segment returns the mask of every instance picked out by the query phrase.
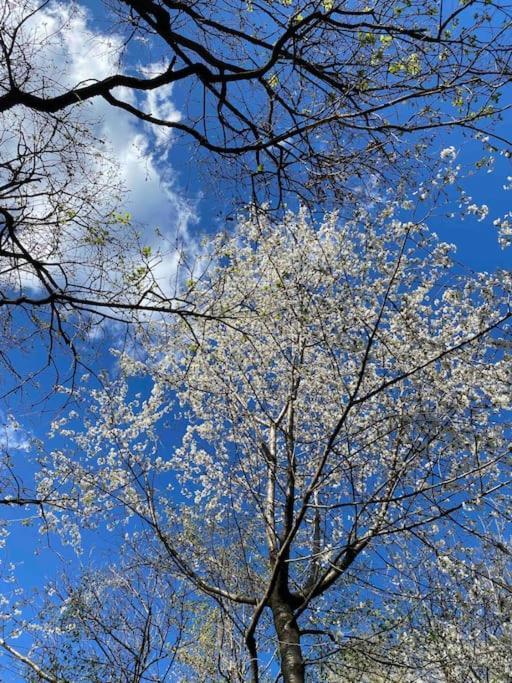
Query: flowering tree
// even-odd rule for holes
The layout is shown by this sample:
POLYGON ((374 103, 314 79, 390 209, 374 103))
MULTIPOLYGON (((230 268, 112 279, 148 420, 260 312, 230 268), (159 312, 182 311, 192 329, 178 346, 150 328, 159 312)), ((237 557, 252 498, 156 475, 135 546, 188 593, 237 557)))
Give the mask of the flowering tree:
POLYGON ((407 601, 389 594, 380 609, 380 628, 368 633, 359 640, 355 639, 323 662, 323 679, 329 681, 413 683, 420 680, 460 683, 467 681, 506 681, 510 678, 511 610, 510 550, 500 541, 496 529, 486 538, 484 554, 476 553, 474 545, 468 543, 468 538, 461 538, 457 556, 442 555, 432 561, 428 554, 420 552, 408 565, 407 571, 395 585, 396 593, 407 596, 407 601))
MULTIPOLYGON (((42 498, 56 491, 69 508, 64 516, 48 511, 45 522, 78 546, 82 527, 106 524, 111 531, 141 534, 140 548, 158 548, 160 569, 209 607, 214 626, 209 648, 225 680, 266 680, 275 676, 276 654, 284 681, 323 680, 344 666, 353 671, 360 653, 389 637, 389 657, 408 644, 395 633, 428 602, 429 578, 449 573, 454 586, 470 591, 461 578, 481 569, 485 547, 502 548, 501 562, 509 554, 500 524, 510 485, 510 332, 512 281, 510 273, 468 274, 454 266, 451 249, 420 223, 398 221, 391 205, 376 216, 362 210, 345 225, 333 213, 316 229, 302 211, 274 224, 256 211, 240 223, 233 235, 215 238, 186 294, 223 320, 175 320, 167 326, 155 325, 142 357, 119 355, 120 375, 104 388, 84 391, 88 414, 82 419, 73 414, 55 424, 55 432, 71 444, 46 456, 38 489, 42 498), (148 397, 133 395, 131 376, 149 377, 152 387, 148 397), (183 429, 183 436, 168 435, 171 415, 183 429)), ((445 616, 464 632, 454 601, 445 616)), ((175 665, 190 673, 193 663, 177 656, 175 665)), ((410 646, 407 666, 419 665, 410 646)), ((442 584, 433 579, 429 583, 434 596, 442 584)), ((438 617, 433 632, 443 637, 438 617)))

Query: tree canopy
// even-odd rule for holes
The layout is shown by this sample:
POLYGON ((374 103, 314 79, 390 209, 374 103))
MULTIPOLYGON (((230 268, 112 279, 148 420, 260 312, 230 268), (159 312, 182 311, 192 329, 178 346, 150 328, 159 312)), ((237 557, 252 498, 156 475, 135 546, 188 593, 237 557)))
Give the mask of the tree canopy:
POLYGON ((512 377, 512 273, 498 265, 497 251, 512 245, 512 214, 495 188, 512 189, 511 176, 498 179, 512 153, 504 120, 510 106, 511 7, 502 0, 144 0, 83 0, 83 4, 46 0, 0 0, 0 360, 2 364, 0 418, 0 668, 21 681, 59 683, 202 681, 397 683, 508 683, 512 674, 510 528, 512 377), (458 232, 455 241, 479 239, 473 270, 458 261, 450 241, 462 222, 494 225, 494 256, 486 261, 484 231, 458 232), (36 567, 31 549, 45 559, 36 567), (24 427, 27 412, 38 424, 24 427))
POLYGON ((4 61, 0 112, 20 108, 38 112, 57 122, 65 110, 79 107, 97 97, 145 122, 171 129, 218 160, 217 173, 241 178, 246 192, 251 189, 256 200, 263 186, 270 185, 279 205, 290 189, 305 202, 317 201, 333 191, 337 200, 347 195, 356 176, 385 173, 387 182, 397 164, 402 173, 409 157, 418 158, 418 150, 406 140, 409 133, 434 133, 440 129, 461 127, 473 133, 488 128, 490 120, 508 108, 502 97, 511 76, 511 49, 508 37, 511 10, 506 3, 493 0, 454 2, 385 0, 377 3, 303 0, 127 1, 107 3, 116 28, 126 36, 112 61, 111 72, 99 79, 95 73, 74 84, 53 71, 45 56, 45 44, 58 42, 59 35, 39 35, 43 49, 34 49, 34 25, 38 14, 52 4, 4 0, 1 47, 4 61), (159 93, 170 86, 187 93, 186 108, 180 117, 160 105, 159 93))
MULTIPOLYGON (((85 418, 74 414, 56 424, 57 433, 71 442, 47 456, 38 495, 66 501, 67 513, 47 512, 47 522, 79 545, 80 527, 106 523, 111 530, 124 529, 126 536, 158 557, 158 571, 184 585, 218 614, 212 646, 219 673, 227 680, 272 680, 272 669, 263 663, 277 651, 284 681, 319 680, 339 680, 366 650, 399 670, 402 657, 411 676, 441 675, 443 665, 433 652, 442 627, 431 626, 432 638, 419 662, 406 629, 424 619, 422 611, 434 588, 413 575, 431 566, 433 572, 467 576, 467 591, 482 591, 480 573, 486 549, 509 554, 501 540, 509 490, 510 424, 503 411, 511 410, 510 331, 512 282, 509 273, 473 275, 456 271, 449 246, 431 234, 424 225, 391 217, 389 209, 376 216, 362 210, 351 224, 341 224, 334 212, 318 227, 309 224, 305 213, 289 214, 278 224, 256 214, 240 222, 233 236, 219 236, 211 246, 210 263, 189 286, 189 295, 201 308, 207 300, 215 319, 157 326, 144 352, 120 356, 120 374, 101 390, 84 389, 85 418), (164 435, 162 424, 179 410, 187 419, 182 439, 164 435), (146 399, 130 395, 130 376, 149 376, 152 386, 146 399), (225 638, 234 641, 233 653, 224 651, 225 638)), ((185 679, 195 669, 177 654, 185 679)), ((501 590, 497 574, 483 578, 501 590)), ((486 671, 491 675, 496 665, 491 655, 486 671)), ((464 657, 455 642, 453 657, 464 657)))

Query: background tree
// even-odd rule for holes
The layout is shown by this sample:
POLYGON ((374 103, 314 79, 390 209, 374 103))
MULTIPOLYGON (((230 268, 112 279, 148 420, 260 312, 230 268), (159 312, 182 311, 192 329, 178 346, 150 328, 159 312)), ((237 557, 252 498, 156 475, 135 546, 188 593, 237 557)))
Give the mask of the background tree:
MULTIPOLYGON (((115 176, 114 162, 92 130, 67 112, 56 117, 18 110, 1 114, 0 200, 0 360, 18 387, 46 367, 52 367, 59 378, 64 350, 72 351, 75 371, 78 361, 86 363, 87 346, 79 342, 94 337, 105 320, 121 323, 136 323, 158 314, 200 315, 201 311, 191 312, 185 300, 176 300, 172 278, 162 279, 159 269, 166 260, 180 257, 162 237, 159 246, 150 247, 153 235, 143 234, 123 205, 123 186, 115 176), (20 363, 20 352, 30 355, 35 350, 37 361, 20 363)), ((6 381, 0 394, 8 393, 14 386, 6 381)), ((186 264, 181 257, 181 272, 186 273, 186 264)))
MULTIPOLYGON (((131 547, 126 543, 117 548, 116 562, 112 562, 103 568, 83 566, 79 577, 60 576, 44 587, 43 605, 29 628, 33 644, 25 656, 3 640, 0 644, 11 657, 23 679, 31 682, 48 681, 52 683, 98 683, 105 681, 136 683, 167 680, 179 653, 190 648, 190 642, 185 637, 185 625, 190 631, 190 621, 196 608, 192 601, 184 608, 187 597, 176 590, 171 579, 159 570, 155 557, 144 557, 138 552, 135 544, 131 547)), ((28 628, 26 622, 18 627, 20 633, 28 628)))
MULTIPOLYGON (((321 227, 309 225, 305 213, 289 214, 278 224, 257 213, 241 221, 233 236, 219 236, 212 245, 211 264, 189 283, 189 296, 221 317, 229 312, 236 324, 210 320, 156 326, 141 359, 120 355, 121 373, 108 388, 83 393, 89 413, 56 423, 56 434, 77 444, 74 454, 67 444, 42 460, 40 496, 54 489, 75 496, 71 514, 48 513, 47 521, 77 545, 81 527, 106 523, 110 529, 144 528, 161 551, 160 569, 221 610, 240 646, 245 643, 244 671, 232 667, 229 680, 273 678, 272 653, 277 654, 284 681, 324 680, 329 661, 340 667, 339 653, 353 651, 353 666, 359 665, 358 652, 372 653, 372 644, 402 625, 410 610, 426 599, 421 577, 415 584, 414 569, 431 566, 436 590, 436 573, 456 565, 453 581, 463 593, 470 590, 459 577, 479 571, 487 546, 508 548, 499 519, 505 519, 510 479, 510 363, 511 273, 466 273, 453 265, 450 246, 439 241, 423 224, 396 220, 390 203, 377 215, 361 209, 348 225, 330 213, 321 227), (187 424, 177 446, 165 424, 168 417, 182 412, 187 424), (149 377, 153 386, 147 399, 133 394, 131 375, 149 377)), ((464 634, 461 612, 447 597, 446 621, 464 634)), ((443 632, 442 620, 433 608, 435 634, 443 632)), ((409 649, 408 668, 423 665, 409 649)), ((443 596, 434 598, 443 610, 443 596)))
POLYGON ((441 555, 434 562, 421 551, 394 587, 399 596, 407 595, 407 602, 391 594, 383 598, 377 628, 360 639, 347 640, 335 653, 333 647, 326 651, 322 673, 325 681, 364 681, 370 683, 392 682, 409 683, 419 680, 431 680, 453 683, 488 681, 505 682, 510 676, 510 632, 511 616, 510 551, 506 544, 498 540, 502 535, 495 528, 477 552, 468 538, 461 543, 456 556, 441 555))
MULTIPOLYGON (((4 395, 33 377, 46 367, 52 367, 60 382, 63 366, 69 374, 69 359, 63 351, 72 351, 75 371, 77 362, 86 363, 92 339, 98 336, 106 318, 118 323, 138 322, 158 313, 187 313, 187 302, 175 300, 172 277, 162 278, 163 265, 179 258, 180 239, 176 237, 172 245, 161 235, 157 238, 154 225, 141 227, 127 210, 126 190, 110 148, 98 135, 97 121, 90 112, 77 109, 51 113, 17 107, 0 112, 0 360, 9 373, 2 373, 0 395, 4 395)), ((0 79, 4 92, 18 75, 42 86, 71 76, 65 72, 69 65, 58 61, 66 30, 54 33, 44 26, 49 15, 40 14, 49 4, 3 2, 0 6, 0 48, 2 52, 0 79)))
MULTIPOLYGON (((145 122, 171 129, 219 160, 217 173, 249 181, 255 200, 263 187, 270 185, 279 206, 286 198, 285 191, 292 190, 304 202, 321 200, 331 192, 345 202, 357 176, 367 182, 369 175, 402 178, 409 160, 416 166, 423 152, 405 139, 408 132, 433 133, 444 127, 462 127, 474 134, 508 106, 499 101, 511 77, 510 7, 499 0, 473 0, 458 2, 384 0, 374 4, 356 0, 349 3, 332 0, 245 0, 227 1, 123 0, 105 3, 127 36, 117 71, 105 77, 68 85, 34 58, 31 28, 40 10, 52 7, 49 3, 3 1, 1 50, 4 62, 0 111, 21 107, 51 116, 97 97, 145 122), (172 85, 185 108, 181 119, 162 108, 158 93, 172 85)), ((243 183, 242 201, 247 202, 247 183, 243 183)))

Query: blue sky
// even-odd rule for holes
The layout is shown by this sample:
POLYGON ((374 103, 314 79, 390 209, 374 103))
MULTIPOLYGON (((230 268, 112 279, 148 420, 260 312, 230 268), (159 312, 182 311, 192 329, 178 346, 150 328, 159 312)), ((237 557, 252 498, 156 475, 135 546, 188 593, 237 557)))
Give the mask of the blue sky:
MULTIPOLYGON (((159 228, 171 238, 177 230, 191 244, 203 234, 222 228, 230 187, 224 185, 221 195, 212 183, 206 183, 195 162, 190 162, 190 152, 185 143, 167 145, 153 132, 119 112, 110 110, 105 103, 94 103, 92 115, 102 120, 97 131, 108 143, 121 171, 127 190, 126 207, 145 232, 149 244, 156 240, 155 228, 159 228)), ((489 217, 480 223, 474 217, 461 221, 449 221, 438 215, 430 221, 430 226, 444 239, 457 244, 459 261, 474 269, 491 271, 497 268, 509 268, 512 264, 512 249, 502 250, 497 243, 497 232, 492 223, 493 219, 510 210, 510 194, 501 189, 508 175, 512 175, 512 165, 507 157, 499 155, 493 173, 481 171, 465 182, 466 189, 477 204, 487 204, 490 209, 489 217)), ((46 434, 56 406, 62 402, 61 397, 42 400, 44 396, 51 394, 53 379, 50 374, 42 375, 39 386, 27 386, 24 392, 10 396, 0 410, 0 420, 5 426, 0 438, 5 443, 7 430, 13 452, 25 476, 30 479, 31 466, 25 465, 28 453, 27 438, 37 438, 46 444, 46 434), (15 430, 10 425, 8 415, 14 415, 22 427, 15 430)), ((26 588, 38 585, 55 570, 58 564, 54 551, 49 549, 34 527, 19 527, 6 546, 8 561, 21 562, 20 575, 26 588), (32 551, 40 545, 40 554, 35 557, 32 551)), ((105 30, 99 3, 94 0, 84 0, 81 5, 89 9, 71 28, 69 52, 73 72, 68 78, 78 81, 84 69, 98 69, 100 73, 109 59, 106 55, 97 56, 97 37, 105 30)), ((481 146, 464 138, 461 133, 441 131, 430 153, 437 156, 442 148, 453 144, 459 151, 458 163, 467 169, 482 155, 481 146)), ((113 363, 107 347, 116 343, 115 332, 107 332, 104 338, 93 342, 101 345, 96 363, 107 367, 113 363)), ((28 357, 20 353, 17 357, 22 373, 43 360, 44 351, 36 345, 28 357)), ((177 92, 167 91, 159 105, 178 116, 183 107, 177 92)), ((22 517, 19 511, 8 511, 9 519, 22 517)), ((169 263, 169 271, 162 270, 162 277, 168 276, 173 266, 169 263)), ((7 679, 0 679, 17 683, 16 677, 7 679)))
MULTIPOLYGON (((207 173, 191 159, 187 142, 165 145, 155 133, 123 112, 113 111, 105 103, 97 101, 92 104, 91 119, 98 120, 97 132, 107 142, 126 188, 126 208, 147 236, 148 243, 156 241, 154 229, 158 228, 172 240, 177 230, 190 243, 198 241, 202 234, 216 231, 224 226, 223 218, 229 199, 230 187, 224 183, 221 192, 214 183, 206 182, 207 173)), ((511 250, 502 250, 497 243, 497 232, 492 223, 493 218, 510 210, 510 194, 501 189, 508 175, 512 174, 512 162, 504 156, 498 156, 492 174, 482 170, 464 181, 465 188, 478 204, 487 203, 491 211, 485 221, 479 222, 473 217, 458 221, 444 219, 442 213, 429 221, 429 225, 444 239, 457 244, 457 259, 475 270, 491 270, 510 267, 512 261, 511 250)), ((96 0, 82 1, 85 12, 77 17, 67 30, 68 81, 79 81, 85 74, 104 75, 115 67, 110 49, 97 49, 108 40, 120 41, 119 35, 106 33, 108 25, 104 18, 103 5, 96 0)), ((22 394, 10 396, 0 415, 5 424, 9 413, 14 414, 28 434, 44 440, 56 404, 62 403, 62 399, 40 400, 51 391, 52 376, 48 374, 42 377, 43 384, 35 387, 27 386, 22 394)), ((468 170, 482 155, 482 146, 470 140, 459 131, 441 131, 428 153, 436 158, 442 148, 453 144, 459 151, 458 163, 468 170)), ((179 117, 184 105, 178 91, 167 90, 159 104, 179 117)), ((23 371, 31 369, 43 361, 44 351, 36 345, 28 355, 18 354, 18 362, 23 371)), ((100 349, 96 364, 108 366, 112 361, 107 347, 117 341, 107 333, 99 342, 100 349)), ((16 436, 24 443, 23 431, 16 436)), ((137 54, 133 52, 132 59, 137 61, 137 54)), ((169 274, 164 268, 162 278, 169 274)), ((20 456, 25 452, 18 448, 20 456)), ((506 121, 501 126, 506 130, 506 121)))

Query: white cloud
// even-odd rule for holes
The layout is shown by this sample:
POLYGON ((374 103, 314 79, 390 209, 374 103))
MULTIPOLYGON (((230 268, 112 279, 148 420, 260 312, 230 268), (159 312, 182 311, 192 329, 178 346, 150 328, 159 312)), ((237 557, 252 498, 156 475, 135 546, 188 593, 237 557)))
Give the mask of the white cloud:
MULTIPOLYGON (((151 128, 126 112, 111 106, 100 97, 85 103, 78 114, 92 126, 95 133, 105 144, 106 155, 112 159, 117 180, 125 190, 122 197, 122 210, 131 214, 142 234, 141 241, 157 251, 160 239, 155 232, 156 228, 172 243, 178 232, 181 244, 190 242, 189 228, 196 220, 194 204, 179 191, 176 173, 172 167, 172 137, 167 129, 151 128)), ((33 56, 36 66, 43 66, 46 89, 56 93, 91 80, 102 79, 119 71, 118 63, 124 45, 121 35, 103 33, 95 29, 90 16, 85 9, 73 3, 56 2, 36 13, 25 27, 26 37, 41 48, 33 56)), ((180 116, 172 100, 172 88, 168 86, 140 97, 139 106, 155 115, 178 121, 180 116)), ((161 287, 166 290, 166 282, 174 273, 176 258, 171 254, 159 267, 157 275, 162 278, 161 287)), ((119 87, 115 92, 117 98, 135 104, 135 94, 119 87)), ((156 64, 145 69, 146 74, 157 70, 163 66, 156 64)))
MULTIPOLYGON (((98 131, 107 144, 119 170, 120 178, 128 191, 127 204, 136 219, 150 228, 158 226, 166 232, 178 228, 185 231, 194 216, 193 210, 168 179, 174 176, 167 168, 165 181, 159 171, 157 154, 168 155, 170 139, 167 129, 158 128, 149 129, 127 113, 111 106, 100 97, 90 102, 89 115, 92 120, 99 120, 98 131), (158 142, 158 150, 154 146, 154 142, 158 142)), ((92 79, 102 79, 118 71, 119 58, 123 48, 122 36, 102 34, 91 29, 87 12, 82 8, 71 9, 67 4, 57 3, 48 11, 42 13, 39 21, 51 20, 53 31, 61 23, 62 49, 57 61, 66 65, 67 74, 61 85, 67 86, 85 82, 92 79)), ((181 118, 171 98, 172 88, 167 86, 145 94, 142 102, 143 108, 156 116, 176 121, 181 118)), ((122 87, 115 91, 116 97, 133 104, 135 100, 134 94, 122 87)), ((164 66, 155 64, 144 69, 145 75, 152 75, 164 66)))
POLYGON ((15 450, 20 451, 29 451, 31 444, 30 435, 18 422, 12 415, 5 415, 0 409, 0 449, 9 453, 15 450))
MULTIPOLYGON (((145 111, 150 114, 155 118, 175 122, 181 121, 181 115, 174 105, 172 98, 172 92, 173 86, 170 84, 157 89, 148 91, 145 95, 145 111)), ((153 137, 155 142, 164 152, 172 140, 172 130, 165 127, 149 126, 148 130, 153 137)), ((149 78, 153 77, 161 73, 167 68, 167 63, 159 62, 143 67, 140 72, 145 76, 149 78)))

